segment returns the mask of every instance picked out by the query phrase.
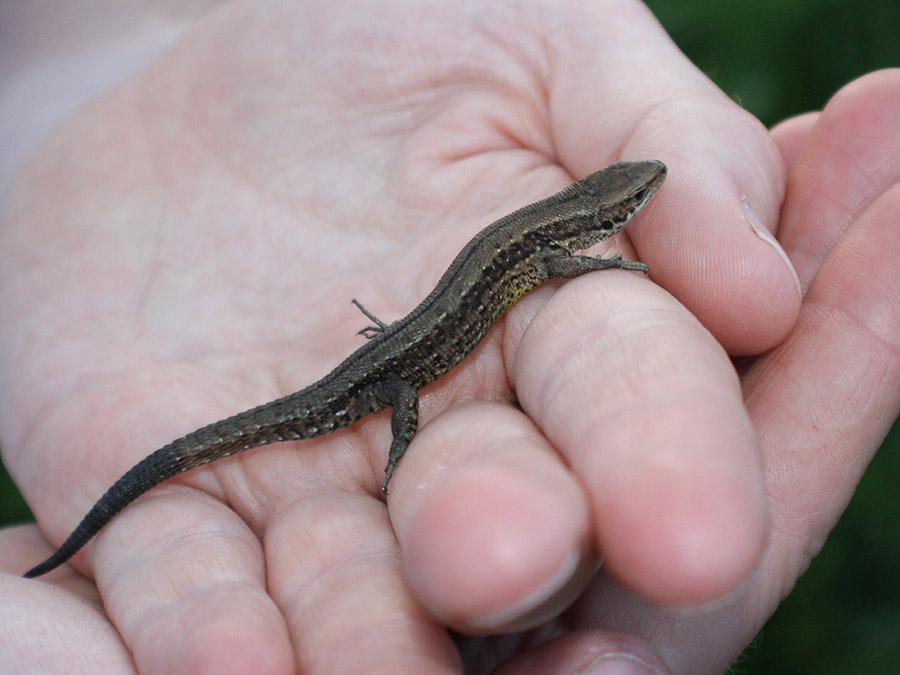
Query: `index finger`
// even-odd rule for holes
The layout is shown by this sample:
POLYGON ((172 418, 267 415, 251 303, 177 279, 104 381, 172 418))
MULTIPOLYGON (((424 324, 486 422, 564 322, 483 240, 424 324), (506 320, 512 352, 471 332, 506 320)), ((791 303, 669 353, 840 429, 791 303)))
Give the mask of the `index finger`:
POLYGON ((612 575, 650 600, 667 604, 699 604, 718 598, 740 584, 755 567, 763 550, 768 519, 762 468, 753 429, 744 406, 736 373, 724 350, 690 313, 665 292, 637 276, 616 272, 569 281, 540 311, 522 337, 511 370, 520 403, 568 463, 586 493, 592 515, 595 541, 612 575))

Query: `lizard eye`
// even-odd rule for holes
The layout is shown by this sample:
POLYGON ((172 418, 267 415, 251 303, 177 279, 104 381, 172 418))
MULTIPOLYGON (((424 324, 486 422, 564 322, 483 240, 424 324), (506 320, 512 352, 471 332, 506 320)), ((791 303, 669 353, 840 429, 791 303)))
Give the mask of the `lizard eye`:
POLYGON ((633 197, 635 201, 639 202, 643 201, 646 195, 646 188, 642 188, 636 192, 633 197))

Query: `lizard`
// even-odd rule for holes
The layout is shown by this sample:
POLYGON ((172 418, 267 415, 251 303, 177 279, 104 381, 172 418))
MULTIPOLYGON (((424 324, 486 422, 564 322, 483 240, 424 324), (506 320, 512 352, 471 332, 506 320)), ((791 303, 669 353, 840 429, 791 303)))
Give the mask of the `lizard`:
POLYGON ((169 478, 206 463, 267 444, 313 438, 341 429, 368 415, 390 407, 392 440, 381 490, 385 495, 394 470, 414 435, 418 424, 418 390, 458 365, 476 346, 505 311, 526 293, 552 278, 573 278, 592 271, 616 268, 650 273, 645 263, 624 260, 620 253, 606 259, 575 254, 621 231, 635 214, 646 205, 660 187, 668 170, 661 161, 616 162, 575 182, 553 195, 521 208, 487 226, 467 243, 450 265, 429 295, 405 317, 386 325, 354 299, 353 303, 375 324, 358 331, 369 340, 318 381, 294 393, 211 424, 164 445, 131 468, 104 493, 68 537, 51 556, 25 573, 26 579, 43 575, 67 561, 128 504, 169 478))

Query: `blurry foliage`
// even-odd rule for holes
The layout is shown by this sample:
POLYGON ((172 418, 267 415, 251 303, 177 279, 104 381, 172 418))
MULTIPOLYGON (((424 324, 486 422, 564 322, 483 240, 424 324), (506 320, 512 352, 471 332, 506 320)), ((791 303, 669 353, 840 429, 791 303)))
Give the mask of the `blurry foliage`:
POLYGON ((877 0, 866 3, 850 0, 696 0, 689 2, 674 0, 647 0, 647 4, 685 54, 724 91, 769 126, 794 114, 820 108, 838 88, 862 74, 881 68, 900 65, 900 4, 895 0, 877 0))
POLYGON ((10 478, 6 472, 4 467, 0 463, 0 526, 12 523, 27 521, 33 518, 27 506, 10 478))
MULTIPOLYGON (((879 0, 863 3, 853 0, 693 0, 648 0, 647 4, 690 59, 733 98, 768 125, 798 113, 821 108, 839 87, 860 75, 882 67, 900 66, 900 6, 897 0, 879 0)), ((775 672, 884 675, 900 672, 900 498, 896 487, 900 481, 900 432, 896 426, 865 476, 851 504, 819 556, 731 672, 751 675, 775 672)), ((0 524, 27 520, 30 513, 0 466, 0 524)))

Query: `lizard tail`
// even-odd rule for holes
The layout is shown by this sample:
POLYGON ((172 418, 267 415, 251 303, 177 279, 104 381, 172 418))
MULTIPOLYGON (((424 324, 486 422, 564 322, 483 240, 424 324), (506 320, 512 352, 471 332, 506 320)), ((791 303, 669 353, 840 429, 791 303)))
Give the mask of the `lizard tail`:
POLYGON ((64 563, 76 553, 105 525, 122 509, 151 488, 185 470, 177 458, 174 444, 169 444, 154 452, 137 464, 120 478, 100 499, 92 508, 62 545, 48 558, 25 573, 24 578, 32 578, 45 574, 64 563))

